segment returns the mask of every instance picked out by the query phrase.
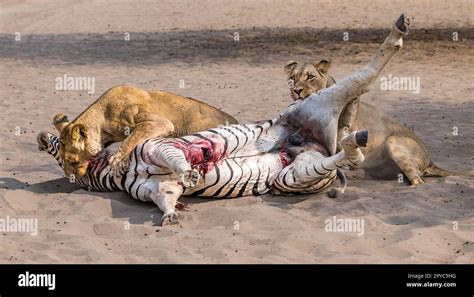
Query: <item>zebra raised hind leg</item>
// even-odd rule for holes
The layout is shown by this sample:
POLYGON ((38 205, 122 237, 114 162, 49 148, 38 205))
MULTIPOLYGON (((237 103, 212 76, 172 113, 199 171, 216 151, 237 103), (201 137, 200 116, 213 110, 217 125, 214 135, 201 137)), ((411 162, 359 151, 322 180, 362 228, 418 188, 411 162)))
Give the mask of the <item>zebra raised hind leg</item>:
POLYGON ((336 151, 337 141, 338 119, 345 106, 350 103, 352 99, 368 91, 368 87, 375 81, 387 64, 402 47, 403 43, 403 37, 407 35, 410 23, 408 18, 403 12, 394 24, 389 35, 366 66, 328 88, 320 91, 311 95, 299 104, 295 105, 293 109, 286 114, 286 118, 288 123, 304 129, 306 133, 303 137, 317 139, 320 143, 324 143, 329 151, 330 155, 334 155, 336 151))

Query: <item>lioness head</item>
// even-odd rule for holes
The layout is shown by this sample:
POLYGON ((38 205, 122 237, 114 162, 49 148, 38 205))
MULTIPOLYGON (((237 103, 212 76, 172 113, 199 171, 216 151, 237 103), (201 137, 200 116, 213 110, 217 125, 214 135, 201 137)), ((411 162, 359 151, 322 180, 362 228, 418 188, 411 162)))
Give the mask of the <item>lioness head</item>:
POLYGON ((91 136, 87 127, 81 124, 70 123, 65 116, 61 114, 57 114, 53 120, 56 128, 60 134, 60 138, 59 153, 64 162, 64 171, 67 176, 74 174, 77 177, 81 177, 86 173, 89 162, 89 160, 97 154, 101 149, 101 147, 96 145, 91 136))
POLYGON ((293 61, 288 62, 284 67, 290 84, 291 95, 294 100, 304 99, 313 93, 317 92, 322 89, 330 86, 336 82, 328 73, 331 63, 330 59, 323 59, 315 63, 304 63, 300 64, 293 61))

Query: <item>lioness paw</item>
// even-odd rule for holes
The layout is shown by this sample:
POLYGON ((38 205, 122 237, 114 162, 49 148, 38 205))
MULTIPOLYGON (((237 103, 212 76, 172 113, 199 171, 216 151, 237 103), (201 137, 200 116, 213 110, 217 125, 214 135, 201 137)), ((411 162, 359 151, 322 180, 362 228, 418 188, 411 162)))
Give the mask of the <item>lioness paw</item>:
POLYGON ((110 167, 111 165, 111 173, 115 175, 115 176, 119 176, 123 174, 128 170, 129 162, 128 158, 122 158, 119 154, 115 154, 110 157, 109 162, 110 167))
POLYGON ((200 178, 200 174, 198 170, 196 169, 191 169, 193 170, 188 170, 180 174, 179 175, 179 181, 182 186, 183 184, 183 187, 192 187, 196 186, 199 181, 200 178))

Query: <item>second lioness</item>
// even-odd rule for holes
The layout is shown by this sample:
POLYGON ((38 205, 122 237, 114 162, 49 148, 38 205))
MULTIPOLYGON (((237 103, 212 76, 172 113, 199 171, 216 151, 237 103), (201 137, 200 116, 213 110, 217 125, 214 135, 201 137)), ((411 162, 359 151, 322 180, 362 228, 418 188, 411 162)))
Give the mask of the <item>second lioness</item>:
MULTIPOLYGON (((374 106, 361 101, 359 96, 347 104, 339 119, 338 128, 338 138, 349 132, 364 129, 368 129, 371 136, 366 147, 361 149, 365 156, 365 161, 356 167, 363 170, 366 174, 374 178, 396 178, 400 171, 407 177, 412 185, 417 185, 423 183, 423 177, 432 176, 444 176, 456 174, 442 169, 433 164, 425 146, 415 133, 374 106)), ((298 63, 293 61, 286 63, 285 68, 291 87, 291 95, 294 100, 304 99, 313 93, 337 83, 328 73, 331 63, 327 58, 315 63, 298 63)))
POLYGON ((65 163, 65 173, 69 175, 73 174, 78 177, 82 176, 86 171, 90 160, 109 144, 115 142, 123 141, 119 149, 110 160, 110 164, 115 173, 126 167, 129 154, 138 144, 150 138, 187 135, 223 124, 236 124, 236 120, 228 114, 200 101, 170 93, 158 91, 145 91, 135 87, 122 85, 111 88, 102 95, 73 121, 69 122, 63 114, 57 114, 54 118, 55 127, 60 133, 60 154, 65 163))

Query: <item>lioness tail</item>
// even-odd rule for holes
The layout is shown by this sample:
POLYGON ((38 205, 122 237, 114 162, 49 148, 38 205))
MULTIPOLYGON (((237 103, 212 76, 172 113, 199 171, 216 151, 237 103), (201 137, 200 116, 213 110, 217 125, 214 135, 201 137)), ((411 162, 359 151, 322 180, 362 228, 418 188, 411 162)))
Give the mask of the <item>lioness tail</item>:
POLYGON ((474 174, 472 171, 466 172, 454 172, 448 171, 438 167, 430 161, 430 165, 425 169, 423 173, 423 177, 435 177, 456 176, 474 176, 474 174))

